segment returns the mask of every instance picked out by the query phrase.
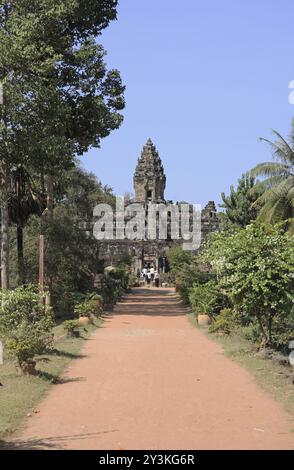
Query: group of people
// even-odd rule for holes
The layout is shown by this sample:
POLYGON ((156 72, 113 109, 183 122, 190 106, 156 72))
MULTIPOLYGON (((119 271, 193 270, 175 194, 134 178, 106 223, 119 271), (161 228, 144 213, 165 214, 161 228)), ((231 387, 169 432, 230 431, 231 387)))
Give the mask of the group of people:
POLYGON ((145 285, 146 283, 149 287, 152 284, 154 284, 156 288, 160 286, 160 276, 158 272, 159 271, 156 271, 152 265, 150 267, 146 266, 142 269, 141 277, 144 279, 145 285))

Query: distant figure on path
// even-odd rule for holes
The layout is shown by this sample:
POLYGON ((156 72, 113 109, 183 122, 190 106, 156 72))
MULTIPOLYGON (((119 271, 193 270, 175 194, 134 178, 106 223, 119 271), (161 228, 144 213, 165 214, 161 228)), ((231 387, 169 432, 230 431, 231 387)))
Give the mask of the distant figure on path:
POLYGON ((155 283, 155 287, 157 287, 158 288, 160 284, 160 276, 158 272, 156 270, 154 276, 155 283))
POLYGON ((153 283, 155 272, 155 270, 153 266, 150 267, 151 280, 153 283))
POLYGON ((147 275, 147 283, 148 287, 150 287, 151 281, 151 275, 150 270, 148 270, 147 275))
POLYGON ((147 280, 147 275, 148 271, 146 267, 147 266, 145 266, 142 271, 143 276, 145 283, 147 280))

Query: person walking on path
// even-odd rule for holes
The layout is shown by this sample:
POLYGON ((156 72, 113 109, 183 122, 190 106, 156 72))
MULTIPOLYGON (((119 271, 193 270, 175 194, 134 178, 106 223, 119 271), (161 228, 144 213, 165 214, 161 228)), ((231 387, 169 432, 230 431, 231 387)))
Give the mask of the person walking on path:
POLYGON ((142 271, 143 277, 146 284, 147 278, 147 273, 148 271, 146 266, 145 266, 142 271))
POLYGON ((151 281, 151 275, 150 270, 148 270, 147 275, 147 283, 148 287, 150 287, 151 281))
POLYGON ((151 282, 153 282, 155 274, 155 270, 153 266, 151 266, 150 269, 151 278, 151 282))
POLYGON ((155 270, 154 279, 155 283, 155 287, 157 287, 158 288, 160 284, 160 276, 158 272, 156 271, 155 270))

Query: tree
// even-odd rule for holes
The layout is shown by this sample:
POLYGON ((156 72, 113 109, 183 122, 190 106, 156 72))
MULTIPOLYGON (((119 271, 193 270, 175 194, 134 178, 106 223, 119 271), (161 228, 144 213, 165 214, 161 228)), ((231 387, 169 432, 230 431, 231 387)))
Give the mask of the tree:
MULTIPOLYGON (((46 240, 45 247, 45 253, 47 268, 47 275, 52 281, 52 302, 57 315, 71 314, 71 292, 86 292, 94 289, 94 275, 98 270, 97 252, 99 247, 91 232, 91 224, 93 207, 99 202, 108 202, 115 199, 109 188, 104 186, 91 173, 87 173, 79 168, 75 167, 68 172, 64 172, 61 178, 56 181, 56 196, 53 221, 43 220, 43 231, 46 240)), ((24 276, 27 282, 35 284, 38 282, 38 243, 40 228, 40 220, 38 215, 31 215, 24 228, 24 276)), ((16 286, 18 282, 17 265, 17 255, 15 247, 15 235, 14 231, 11 235, 11 286, 16 286)))
POLYGON ((97 179, 95 175, 87 172, 78 166, 75 166, 68 171, 64 171, 56 181, 55 187, 56 203, 58 206, 62 204, 67 210, 68 215, 75 219, 77 218, 81 221, 89 222, 92 221, 93 215, 93 210, 96 204, 105 203, 115 206, 116 200, 111 188, 107 185, 105 186, 99 181, 97 179))
POLYGON ((274 319, 283 318, 290 315, 294 300, 294 236, 281 232, 275 227, 254 223, 243 229, 236 229, 234 233, 221 232, 214 236, 203 256, 205 260, 210 262, 213 269, 216 274, 220 287, 225 290, 240 314, 244 313, 253 319, 258 320, 263 346, 270 346, 272 342, 272 330, 274 319))
POLYGON ((81 155, 91 147, 99 147, 101 138, 105 137, 114 129, 118 128, 123 119, 119 111, 124 108, 123 90, 118 70, 107 71, 104 61, 105 50, 95 39, 116 15, 117 1, 107 0, 93 0, 86 2, 79 0, 42 1, 37 8, 34 0, 18 0, 14 2, 6 2, 0 6, 0 79, 4 86, 4 105, 1 109, 1 143, 0 148, 3 178, 2 191, 2 287, 8 287, 9 270, 8 265, 8 222, 7 183, 12 165, 21 163, 28 172, 34 171, 40 173, 41 187, 47 179, 48 213, 52 220, 54 182, 57 176, 66 168, 70 167, 76 154, 81 155))
POLYGON ((253 206, 262 206, 258 216, 259 220, 269 223, 273 223, 284 222, 284 225, 287 230, 294 231, 294 122, 293 120, 290 142, 288 142, 276 131, 272 132, 279 139, 275 142, 262 138, 261 140, 269 144, 273 152, 273 155, 276 160, 275 162, 267 162, 259 164, 251 170, 250 174, 254 177, 261 176, 265 178, 256 184, 255 188, 262 193, 253 206))
POLYGON ((247 174, 241 177, 238 181, 237 189, 235 190, 233 186, 230 187, 230 193, 227 197, 223 192, 221 196, 224 203, 219 206, 225 209, 225 220, 235 225, 244 227, 257 218, 257 208, 252 206, 258 196, 257 192, 252 190, 255 186, 255 179, 247 174))

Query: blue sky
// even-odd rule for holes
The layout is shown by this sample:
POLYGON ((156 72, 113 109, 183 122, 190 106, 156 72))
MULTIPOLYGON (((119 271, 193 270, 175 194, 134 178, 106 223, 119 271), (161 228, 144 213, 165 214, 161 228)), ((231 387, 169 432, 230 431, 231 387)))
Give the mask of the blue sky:
POLYGON ((294 106, 288 102, 288 83, 294 79, 293 28, 294 4, 292 0, 121 0, 118 10, 118 21, 112 23, 99 40, 108 52, 106 60, 108 67, 119 69, 126 88, 126 108, 123 113, 125 118, 121 128, 102 141, 101 148, 92 150, 81 159, 86 170, 93 171, 103 183, 111 186, 117 194, 123 195, 127 191, 132 191, 132 178, 137 159, 147 138, 151 137, 158 149, 167 175, 166 199, 183 200, 204 204, 211 199, 220 202, 221 191, 228 192, 230 185, 236 183, 239 176, 259 162, 271 159, 270 150, 262 143, 258 142, 259 136, 270 137, 273 128, 288 136, 294 112, 294 106))

